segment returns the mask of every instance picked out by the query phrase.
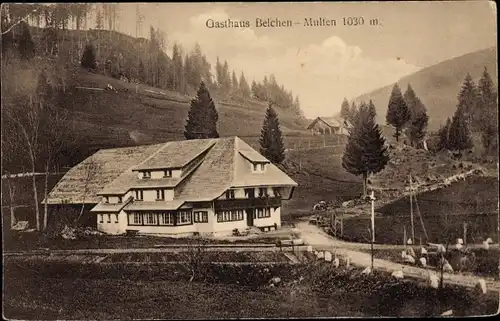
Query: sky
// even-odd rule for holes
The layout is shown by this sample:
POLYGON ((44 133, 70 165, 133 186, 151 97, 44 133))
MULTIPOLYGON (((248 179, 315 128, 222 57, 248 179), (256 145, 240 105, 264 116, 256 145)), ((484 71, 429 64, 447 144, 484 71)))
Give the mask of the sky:
MULTIPOLYGON (((439 62, 471 52, 496 46, 496 12, 495 3, 486 1, 463 1, 445 2, 432 1, 424 2, 332 3, 140 3, 139 8, 144 17, 142 36, 147 37, 150 25, 165 32, 168 52, 176 42, 189 51, 197 41, 214 68, 217 56, 222 61, 227 60, 231 70, 235 70, 238 75, 243 70, 248 81, 260 81, 267 75, 274 74, 278 82, 298 96, 306 117, 331 116, 340 110, 341 103, 345 96, 349 100, 362 94, 393 83, 402 77, 439 62), (248 28, 208 28, 206 24, 208 19, 219 21, 230 19, 234 21, 248 20, 250 24, 248 28), (287 20, 302 23, 282 28, 256 28, 256 18, 287 20), (336 26, 306 27, 303 22, 305 18, 336 20, 336 26), (343 25, 343 17, 362 17, 365 25, 349 26, 343 25), (378 19, 377 26, 370 26, 370 19, 378 19)), ((136 36, 136 3, 121 3, 119 10, 119 31, 136 36)))

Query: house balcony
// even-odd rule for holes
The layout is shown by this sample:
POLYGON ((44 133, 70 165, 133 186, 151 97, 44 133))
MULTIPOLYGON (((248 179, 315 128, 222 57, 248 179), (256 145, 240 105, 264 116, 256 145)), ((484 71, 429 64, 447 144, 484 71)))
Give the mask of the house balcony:
POLYGON ((265 197, 261 198, 257 197, 255 198, 241 199, 237 199, 219 200, 215 201, 215 210, 217 211, 221 210, 242 209, 254 208, 275 207, 280 207, 282 202, 281 198, 271 197, 265 197))

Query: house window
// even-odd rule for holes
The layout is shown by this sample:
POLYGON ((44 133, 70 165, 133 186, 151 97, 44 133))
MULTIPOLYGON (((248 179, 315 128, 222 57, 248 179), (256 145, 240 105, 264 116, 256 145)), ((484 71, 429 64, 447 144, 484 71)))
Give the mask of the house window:
POLYGON ((185 211, 181 211, 179 212, 178 213, 178 219, 177 221, 178 225, 186 224, 190 224, 192 223, 191 216, 191 212, 185 211))
POLYGON ((267 188, 259 188, 259 197, 267 197, 268 195, 267 188))
POLYGON ((233 199, 235 198, 235 194, 234 190, 230 190, 226 191, 225 195, 226 199, 233 199))
POLYGON ((122 197, 120 196, 118 196, 118 203, 122 203, 122 197))
POLYGON ((99 223, 103 223, 103 220, 104 214, 98 214, 99 218, 99 223))
POLYGON ((222 222, 240 221, 243 220, 243 210, 233 210, 231 211, 225 211, 217 212, 217 222, 221 223, 222 222))
POLYGON ((141 190, 136 190, 135 193, 135 199, 141 201, 143 200, 143 191, 141 190))
POLYGON ((143 174, 143 179, 147 179, 151 178, 151 172, 149 171, 144 171, 143 174))
POLYGON ((260 164, 260 171, 264 171, 265 167, 265 164, 260 164))
POLYGON ((158 223, 157 218, 158 218, 156 213, 146 213, 145 216, 145 225, 157 225, 158 223))
POLYGON ((156 199, 159 200, 164 200, 165 198, 165 191, 163 189, 159 189, 157 190, 156 191, 157 195, 156 199))
POLYGON ((252 187, 252 189, 245 189, 245 196, 248 198, 254 198, 255 196, 255 191, 252 187))
POLYGON ((133 224, 136 225, 141 225, 142 223, 142 214, 140 213, 134 213, 133 216, 133 224))
POLYGON ((105 197, 104 198, 104 203, 109 203, 109 197, 107 196, 105 197))
POLYGON ((257 164, 253 164, 253 171, 257 171, 258 167, 257 164))
POLYGON ((164 170, 164 177, 172 177, 172 170, 164 170))
POLYGON ((169 212, 165 213, 160 213, 159 216, 159 225, 174 225, 174 218, 173 213, 169 212))
POLYGON ((115 218, 115 223, 118 223, 119 222, 118 218, 118 214, 119 213, 115 214, 116 220, 115 218))
POLYGON ((257 218, 267 218, 271 217, 270 208, 261 208, 256 210, 257 218))
POLYGON ((197 223, 208 223, 208 212, 206 211, 195 211, 194 214, 194 222, 197 223))
POLYGON ((107 223, 111 223, 111 214, 108 214, 108 218, 107 223))
POLYGON ((278 187, 274 187, 273 189, 273 193, 275 197, 281 197, 281 188, 278 187))

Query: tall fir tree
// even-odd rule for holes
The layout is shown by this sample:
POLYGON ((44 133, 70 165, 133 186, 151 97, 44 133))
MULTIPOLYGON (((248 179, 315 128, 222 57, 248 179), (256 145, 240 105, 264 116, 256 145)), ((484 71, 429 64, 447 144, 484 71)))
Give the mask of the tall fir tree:
POLYGON ((355 176, 362 175, 363 181, 363 195, 367 195, 367 182, 369 174, 377 173, 384 169, 389 160, 389 156, 385 145, 385 141, 378 126, 372 114, 369 110, 369 106, 363 103, 360 106, 356 117, 353 122, 353 126, 349 130, 349 134, 347 144, 342 159, 342 167, 355 176))
POLYGON ((429 119, 427 113, 426 107, 418 97, 410 84, 409 83, 407 89, 403 97, 407 105, 410 112, 410 118, 407 124, 406 134, 410 142, 411 146, 419 148, 421 145, 425 138, 429 119))
POLYGON ((146 73, 144 65, 142 61, 142 60, 139 61, 138 72, 138 77, 140 81, 144 83, 146 80, 146 73))
POLYGON ((370 98, 368 105, 368 112, 370 116, 374 121, 376 118, 376 109, 374 104, 372 100, 370 98))
POLYGON ((232 89, 233 93, 239 94, 239 85, 238 80, 236 76, 236 74, 233 70, 232 75, 232 79, 231 81, 232 85, 232 89))
POLYGON ((451 124, 451 120, 452 119, 448 118, 444 126, 443 126, 439 129, 437 134, 438 136, 438 147, 437 145, 438 150, 448 150, 449 148, 449 132, 451 124))
POLYGON ((390 96, 386 118, 387 123, 391 125, 395 128, 395 132, 394 136, 398 142, 402 130, 409 120, 411 115, 407 105, 404 99, 400 89, 397 83, 396 83, 393 88, 390 96))
POLYGON ((457 107, 452 119, 449 130, 448 139, 448 145, 451 150, 457 151, 461 153, 465 150, 472 148, 472 142, 471 135, 467 121, 466 116, 462 108, 457 107))
POLYGON ((351 106, 349 114, 349 116, 348 120, 352 123, 354 123, 356 119, 358 113, 358 109, 356 104, 353 100, 351 106))
POLYGON ((96 69, 97 67, 95 54, 95 50, 92 44, 88 44, 85 48, 82 57, 81 62, 81 66, 85 68, 92 69, 96 69))
POLYGON ((240 92, 243 98, 250 98, 251 94, 250 88, 247 82, 243 72, 242 72, 240 76, 239 84, 240 88, 240 92))
POLYGON ((349 119, 350 115, 350 110, 349 103, 345 97, 341 105, 340 116, 341 118, 345 119, 349 119))
POLYGON ((191 100, 190 108, 188 115, 187 123, 185 127, 184 135, 187 140, 196 139, 219 138, 219 135, 217 131, 218 113, 208 90, 203 82, 201 82, 196 97, 191 100))
POLYGON ((261 132, 260 145, 260 153, 268 159, 275 164, 279 164, 283 162, 285 158, 284 149, 284 144, 282 139, 282 135, 277 114, 270 103, 267 109, 261 132))
POLYGON ((182 84, 182 80, 183 66, 182 57, 179 46, 175 43, 173 47, 172 58, 172 65, 173 63, 172 72, 173 79, 172 84, 173 82, 172 87, 174 90, 181 91, 182 84))
POLYGON ((35 54, 35 45, 32 39, 31 32, 30 34, 29 26, 26 22, 22 21, 20 24, 21 34, 19 41, 19 45, 18 46, 20 58, 27 61, 33 58, 35 54))
POLYGON ((481 135, 481 139, 485 154, 498 151, 498 114, 497 91, 495 90, 493 82, 486 67, 484 67, 483 73, 478 85, 478 101, 476 111, 474 116, 475 122, 475 128, 479 129, 481 135))
POLYGON ((476 109, 478 100, 478 96, 477 89, 473 80, 469 73, 467 73, 459 93, 458 96, 458 108, 461 109, 462 113, 466 120, 468 124, 474 123, 474 114, 476 113, 476 109))

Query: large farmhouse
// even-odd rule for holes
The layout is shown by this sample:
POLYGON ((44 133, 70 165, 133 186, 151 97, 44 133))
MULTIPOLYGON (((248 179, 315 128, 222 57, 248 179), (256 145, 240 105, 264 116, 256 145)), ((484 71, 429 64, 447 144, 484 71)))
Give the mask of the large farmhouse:
POLYGON ((320 134, 339 134, 346 135, 348 134, 348 130, 352 125, 348 120, 337 117, 317 117, 307 128, 313 135, 320 134))
POLYGON ((47 204, 88 204, 92 206, 91 213, 95 214, 98 230, 112 234, 121 234, 133 229, 140 233, 161 234, 223 233, 252 226, 267 230, 281 227, 281 204, 283 199, 290 199, 297 184, 283 172, 238 137, 176 141, 161 144, 101 150, 68 171, 47 197, 47 204))

